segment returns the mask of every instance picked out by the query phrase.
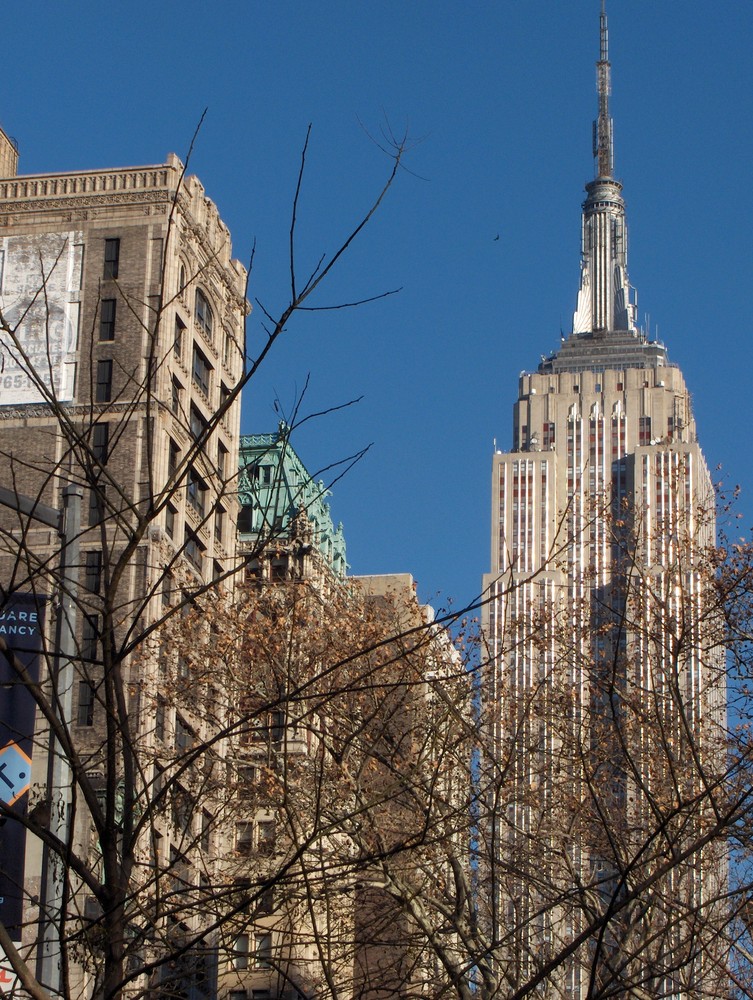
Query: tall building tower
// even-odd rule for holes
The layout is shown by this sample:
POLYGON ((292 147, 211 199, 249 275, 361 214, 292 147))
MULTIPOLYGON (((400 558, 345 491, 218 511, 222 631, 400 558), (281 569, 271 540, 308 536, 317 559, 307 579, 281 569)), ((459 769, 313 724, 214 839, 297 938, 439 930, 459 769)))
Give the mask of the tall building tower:
POLYGON ((704 591, 709 584, 707 554, 714 541, 713 487, 697 438, 690 397, 680 370, 638 324, 627 268, 627 228, 621 184, 614 175, 607 18, 602 0, 598 67, 598 115, 593 128, 594 179, 585 186, 580 284, 571 332, 534 372, 522 374, 514 407, 512 450, 493 455, 491 573, 485 577, 485 631, 490 651, 484 691, 488 741, 490 925, 499 948, 499 978, 512 995, 533 983, 547 996, 722 996, 715 933, 727 869, 710 847, 701 847, 713 799, 708 782, 721 764, 720 742, 727 696, 704 591))

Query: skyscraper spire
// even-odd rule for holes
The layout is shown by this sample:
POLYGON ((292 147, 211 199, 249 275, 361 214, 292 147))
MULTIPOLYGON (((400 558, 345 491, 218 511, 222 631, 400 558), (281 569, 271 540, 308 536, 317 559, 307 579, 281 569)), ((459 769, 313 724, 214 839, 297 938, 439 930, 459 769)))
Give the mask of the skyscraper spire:
POLYGON ((608 51, 608 29, 605 0, 602 0, 600 18, 600 58, 597 64, 598 115, 593 125, 593 154, 595 159, 596 177, 613 177, 613 124, 609 112, 609 98, 611 91, 610 66, 608 51))
POLYGON ((581 278, 576 310, 573 319, 573 333, 603 336, 615 331, 635 331, 635 306, 631 302, 627 266, 627 232, 624 203, 621 195, 622 185, 613 177, 613 126, 609 111, 609 97, 611 92, 607 18, 605 0, 601 0, 600 27, 600 50, 597 67, 598 116, 593 125, 593 152, 595 160, 595 179, 586 185, 587 197, 583 207, 581 278))

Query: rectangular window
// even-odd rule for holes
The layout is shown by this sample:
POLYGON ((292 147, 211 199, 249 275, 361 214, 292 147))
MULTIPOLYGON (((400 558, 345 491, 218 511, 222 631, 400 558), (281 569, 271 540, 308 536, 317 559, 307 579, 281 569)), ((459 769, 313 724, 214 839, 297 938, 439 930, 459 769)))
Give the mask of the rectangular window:
POLYGON ((230 391, 224 383, 220 383, 220 408, 226 407, 229 401, 230 397, 230 391))
POLYGON ((171 385, 171 409, 174 415, 179 416, 181 412, 182 408, 181 402, 183 389, 181 384, 174 376, 171 385))
POLYGON ((205 509, 205 498, 207 487, 199 475, 192 468, 189 472, 187 495, 189 503, 198 514, 203 516, 205 509))
POLYGON ((182 360, 184 333, 186 326, 178 315, 175 316, 175 324, 173 344, 173 354, 178 360, 182 360))
POLYGON ((194 804, 190 795, 187 790, 180 785, 176 783, 173 788, 171 803, 172 822, 177 829, 184 833, 188 833, 191 828, 191 822, 194 804))
POLYGON ((173 477, 176 473, 180 459, 180 447, 171 438, 169 441, 168 464, 168 476, 173 477))
POLYGON ((165 732, 166 704, 164 700, 160 698, 158 698, 155 711, 155 727, 154 734, 157 739, 164 740, 165 732))
POLYGON ((84 615, 83 622, 82 631, 81 654, 82 660, 89 662, 97 661, 98 657, 99 627, 99 615, 84 615))
POLYGON ((249 821, 236 822, 235 847, 235 851, 240 854, 245 855, 251 854, 253 850, 253 822, 249 821))
POLYGON ((240 971, 248 969, 249 951, 249 934, 241 934, 235 941, 233 952, 233 964, 235 969, 240 971))
POLYGON ((203 416, 196 407, 192 405, 190 412, 190 428, 191 434, 194 440, 198 440, 205 431, 207 427, 207 422, 203 416))
POLYGON ((97 361, 95 396, 95 402, 110 402, 112 394, 112 373, 113 363, 111 359, 106 359, 97 361))
POLYGON ((213 823, 213 816, 206 810, 202 810, 201 817, 201 829, 200 846, 203 851, 208 852, 210 848, 211 834, 213 823))
POLYGON ((218 444, 217 465, 217 469, 219 477, 224 480, 226 472, 228 450, 223 446, 222 442, 218 444))
POLYGON ((641 416, 639 419, 639 445, 644 446, 649 445, 651 441, 651 420, 650 416, 641 416))
POLYGON ((193 364, 192 369, 193 381, 204 394, 208 397, 210 390, 210 385, 212 368, 208 360, 201 350, 194 344, 193 353, 193 364))
POLYGON ((81 680, 79 683, 77 717, 77 725, 89 727, 93 725, 94 716, 95 691, 93 686, 89 681, 81 680))
POLYGON ((180 715, 176 715, 175 732, 175 746, 178 751, 183 752, 190 750, 194 742, 194 734, 190 727, 185 722, 180 715))
POLYGON ((270 932, 260 933, 255 935, 255 967, 259 969, 265 969, 270 967, 272 958, 272 936, 270 932))
POLYGON ((98 551, 88 551, 85 555, 85 581, 84 583, 86 590, 92 593, 99 593, 101 585, 102 553, 98 551))
POLYGON ((195 300, 195 318, 198 325, 202 330, 207 338, 211 341, 213 330, 213 315, 212 310, 207 298, 201 289, 197 289, 195 300))
POLYGON ((222 542, 224 530, 225 512, 221 506, 218 506, 215 512, 214 531, 215 539, 220 542, 222 542))
POLYGON ((201 573, 203 566, 203 549, 196 535, 187 528, 185 532, 184 552, 187 558, 201 573))
POLYGON ((161 583, 161 599, 162 605, 166 607, 171 604, 172 596, 172 580, 168 571, 165 571, 161 583))
POLYGON ((100 316, 99 337, 100 341, 113 341, 115 337, 116 301, 113 297, 101 300, 100 311, 100 316))
POLYGON ((104 494, 105 486, 99 486, 89 491, 89 515, 88 522, 90 527, 97 526, 103 522, 105 513, 105 498, 104 494))
POLYGON ((103 275, 104 279, 113 279, 118 277, 119 270, 120 238, 110 238, 105 240, 104 255, 104 264, 103 275))
POLYGON ((276 833, 274 820, 269 821, 260 821, 258 824, 258 833, 257 848, 259 853, 268 855, 273 853, 275 844, 276 833))
POLYGON ((232 350, 233 342, 231 334, 227 331, 224 332, 223 362, 229 368, 232 358, 232 350))
POLYGON ((165 510, 165 529, 170 538, 174 538, 175 534, 175 524, 176 510, 168 503, 165 510))
POLYGON ((104 466, 108 461, 109 437, 109 423, 103 422, 94 423, 92 434, 92 453, 94 458, 100 465, 104 466))

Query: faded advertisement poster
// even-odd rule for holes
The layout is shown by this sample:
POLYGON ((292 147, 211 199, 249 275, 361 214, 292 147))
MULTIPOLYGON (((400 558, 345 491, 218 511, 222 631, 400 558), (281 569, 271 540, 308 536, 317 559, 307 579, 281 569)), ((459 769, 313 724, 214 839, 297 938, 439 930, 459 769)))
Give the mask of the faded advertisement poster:
POLYGON ((75 381, 75 358, 78 337, 80 292, 82 280, 83 236, 82 232, 72 232, 9 236, 0 240, 0 308, 5 323, 13 332, 0 331, 0 405, 17 405, 48 400, 43 386, 60 401, 72 401, 75 381))
MULTIPOLYGON (((0 920, 15 940, 20 940, 23 915, 26 836, 24 825, 14 820, 13 815, 25 816, 28 804, 36 708, 36 704, 28 686, 3 655, 0 659, 0 781, 0 798, 4 807, 0 825, 0 920)), ((27 670, 29 682, 36 683, 39 679, 39 656, 41 648, 44 608, 44 599, 33 595, 17 594, 7 600, 0 610, 0 635, 27 670)))

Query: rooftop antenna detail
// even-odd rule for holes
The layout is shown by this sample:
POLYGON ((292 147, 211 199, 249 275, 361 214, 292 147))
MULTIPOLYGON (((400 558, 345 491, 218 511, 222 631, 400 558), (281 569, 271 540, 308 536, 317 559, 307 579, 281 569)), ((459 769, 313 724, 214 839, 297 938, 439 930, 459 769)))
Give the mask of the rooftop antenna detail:
POLYGON ((610 66, 608 48, 608 27, 605 0, 601 0, 600 27, 600 56, 597 67, 598 117, 593 124, 593 153, 595 160, 596 177, 613 177, 613 124, 609 112, 609 98, 611 91, 610 66))

